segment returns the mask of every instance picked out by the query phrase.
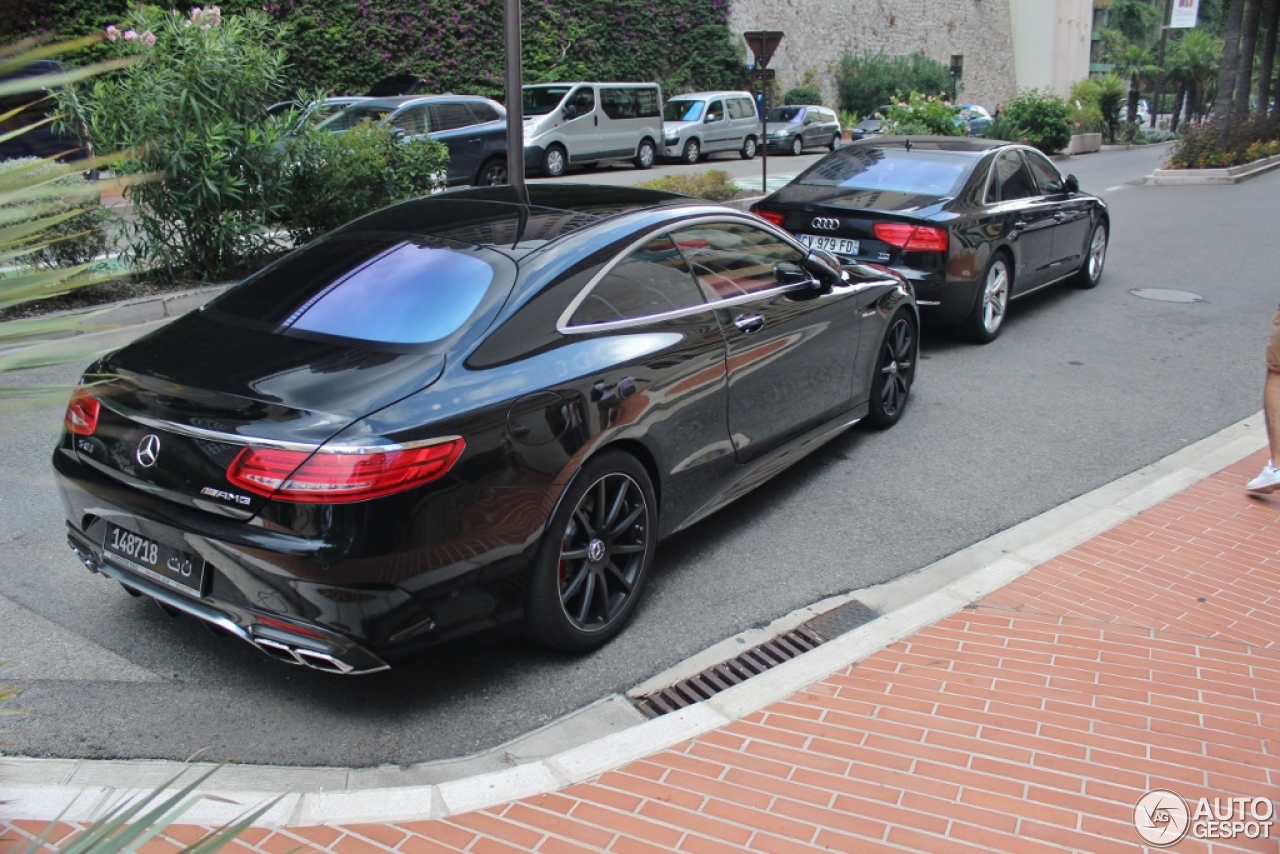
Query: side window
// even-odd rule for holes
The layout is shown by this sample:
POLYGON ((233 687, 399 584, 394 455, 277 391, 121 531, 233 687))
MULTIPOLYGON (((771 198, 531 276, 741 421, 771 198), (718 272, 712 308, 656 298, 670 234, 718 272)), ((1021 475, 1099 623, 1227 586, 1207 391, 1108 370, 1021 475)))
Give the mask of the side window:
POLYGON ((391 122, 392 126, 403 131, 405 135, 412 136, 428 133, 432 129, 428 120, 427 107, 424 105, 410 108, 392 117, 391 122))
POLYGON ((657 88, 649 87, 634 90, 637 108, 637 118, 651 118, 658 117, 662 114, 659 105, 659 94, 657 88))
POLYGON ((730 98, 726 100, 729 118, 734 120, 750 117, 749 112, 744 108, 743 99, 737 98, 730 98))
POLYGON ((595 96, 593 88, 589 86, 584 86, 574 90, 570 97, 568 103, 573 105, 576 111, 576 116, 581 116, 591 113, 595 108, 595 96))
POLYGON ((725 119, 725 111, 722 100, 716 99, 709 104, 706 122, 715 122, 725 119))
POLYGON ((779 261, 801 262, 804 254, 768 232, 741 223, 708 223, 687 228, 673 233, 676 243, 706 291, 724 300, 773 288, 779 286, 774 269, 779 261))
POLYGON ((669 235, 652 239, 618 262, 592 289, 571 318, 570 326, 578 326, 646 317, 702 304, 703 298, 680 253, 669 235))
POLYGON ((634 118, 637 112, 633 90, 614 88, 602 88, 600 92, 601 106, 604 113, 612 119, 634 118))
POLYGON ((432 131, 439 131, 451 130, 468 126, 473 124, 473 117, 471 112, 464 103, 439 103, 431 105, 430 114, 432 131))
POLYGON ((1063 179, 1058 170, 1048 160, 1038 153, 1026 152, 1024 156, 1030 166, 1039 186, 1042 195, 1060 195, 1066 192, 1063 179))
POLYGON ((489 104, 482 102, 467 102, 466 106, 470 111, 473 117, 474 123, 483 123, 500 120, 501 117, 497 110, 489 104))
POLYGON ((1006 151, 1001 154, 994 165, 991 186, 988 190, 989 201, 1008 201, 1035 196, 1039 192, 1029 171, 1016 151, 1006 151))

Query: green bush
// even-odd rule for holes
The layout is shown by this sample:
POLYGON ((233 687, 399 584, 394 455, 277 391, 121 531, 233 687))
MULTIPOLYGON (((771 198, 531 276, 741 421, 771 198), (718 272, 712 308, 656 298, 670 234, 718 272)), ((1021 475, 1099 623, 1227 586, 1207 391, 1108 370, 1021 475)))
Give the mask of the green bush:
POLYGON ((895 103, 884 118, 883 133, 897 135, 927 135, 964 136, 964 128, 960 118, 960 109, 939 97, 912 92, 906 102, 895 103))
POLYGON ((863 116, 871 114, 877 107, 894 101, 900 93, 919 92, 945 95, 950 92, 952 81, 948 67, 919 53, 908 56, 861 55, 845 54, 841 59, 836 79, 841 108, 863 116))
POLYGON ((676 173, 635 185, 642 188, 673 192, 717 202, 727 201, 736 197, 741 193, 741 188, 732 181, 729 173, 723 170, 710 170, 699 173, 676 173))
POLYGON ((403 141, 392 128, 365 121, 339 135, 313 127, 304 129, 290 144, 286 186, 288 203, 278 208, 278 224, 287 230, 295 245, 305 243, 357 217, 399 201, 422 195, 442 187, 449 154, 443 144, 425 137, 403 141))
POLYGON ((1215 122, 1187 123, 1181 128, 1178 140, 1171 148, 1166 161, 1167 168, 1180 169, 1220 168, 1241 165, 1260 159, 1280 154, 1280 139, 1263 139, 1269 129, 1265 119, 1261 121, 1243 121, 1231 127, 1228 145, 1225 150, 1220 146, 1219 127, 1215 122))
POLYGON ((798 86, 787 91, 783 97, 783 103, 790 105, 822 105, 823 101, 821 92, 818 88, 810 86, 798 86))
POLYGON ((7 177, 20 175, 32 184, 42 188, 42 192, 55 191, 54 197, 38 204, 13 200, 0 204, 0 217, 6 227, 29 223, 41 216, 58 216, 73 212, 71 217, 52 224, 23 244, 32 249, 27 258, 32 265, 56 269, 82 265, 100 258, 106 250, 107 239, 104 226, 107 215, 99 203, 97 186, 86 181, 79 173, 66 174, 65 166, 31 157, 0 161, 0 185, 8 183, 7 177))
POLYGON ((1001 116, 1012 126, 1017 137, 1047 154, 1059 151, 1069 144, 1072 133, 1071 111, 1065 101, 1052 93, 1042 92, 1033 89, 1025 91, 1002 103, 1001 116))
POLYGON ((282 199, 284 124, 265 121, 265 107, 281 97, 284 71, 283 27, 257 10, 223 18, 213 6, 186 14, 141 6, 106 34, 113 53, 139 56, 142 60, 110 78, 60 93, 60 102, 69 111, 77 94, 89 137, 97 150, 120 150, 128 154, 115 170, 124 175, 140 173, 155 177, 128 185, 134 216, 124 224, 129 260, 169 277, 217 279, 240 274, 279 248, 264 228, 282 199))

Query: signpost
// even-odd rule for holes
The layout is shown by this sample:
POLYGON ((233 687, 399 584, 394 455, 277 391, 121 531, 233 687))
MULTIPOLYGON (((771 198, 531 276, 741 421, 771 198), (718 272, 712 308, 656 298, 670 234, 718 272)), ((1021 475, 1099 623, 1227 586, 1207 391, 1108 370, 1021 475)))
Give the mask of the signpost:
POLYGON ((505 24, 505 76, 507 123, 507 164, 508 180, 521 204, 529 206, 529 197, 525 180, 523 126, 522 62, 521 51, 521 9, 520 0, 505 0, 504 6, 505 24))
POLYGON ((767 67, 784 35, 782 31, 753 31, 744 33, 744 37, 753 54, 755 61, 754 78, 761 96, 761 135, 759 146, 762 156, 762 192, 767 194, 767 115, 770 107, 768 95, 770 82, 775 79, 775 72, 767 67))

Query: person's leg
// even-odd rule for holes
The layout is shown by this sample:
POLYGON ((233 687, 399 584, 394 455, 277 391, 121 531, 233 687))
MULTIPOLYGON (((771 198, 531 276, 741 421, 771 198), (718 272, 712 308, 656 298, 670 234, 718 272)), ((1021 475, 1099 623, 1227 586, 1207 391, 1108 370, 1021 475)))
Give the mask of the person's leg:
POLYGON ((1280 458, 1280 308, 1273 319, 1273 326, 1266 352, 1267 377, 1264 385, 1263 398, 1264 418, 1271 458, 1260 474, 1245 486, 1251 492, 1267 494, 1280 489, 1280 468, 1276 468, 1276 463, 1280 458))

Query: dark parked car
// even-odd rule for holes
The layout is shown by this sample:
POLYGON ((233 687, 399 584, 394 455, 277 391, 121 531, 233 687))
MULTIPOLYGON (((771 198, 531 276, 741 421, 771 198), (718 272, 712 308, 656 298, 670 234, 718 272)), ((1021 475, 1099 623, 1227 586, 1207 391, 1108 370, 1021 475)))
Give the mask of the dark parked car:
POLYGON ((789 105, 772 108, 767 115, 767 132, 766 143, 769 151, 787 152, 793 155, 800 155, 805 148, 826 147, 833 151, 840 145, 841 133, 838 118, 832 110, 818 106, 789 105))
MULTIPOLYGON (((336 96, 323 99, 312 104, 299 116, 295 130, 305 123, 319 123, 352 105, 367 100, 363 96, 336 96)), ((268 107, 266 111, 268 116, 281 116, 300 106, 297 101, 290 100, 275 103, 268 107)))
POLYGON ((379 98, 422 94, 430 91, 431 86, 426 79, 411 74, 399 74, 385 77, 376 82, 366 94, 366 97, 379 98))
POLYGON ((758 215, 795 233, 807 245, 831 251, 845 259, 886 265, 910 280, 926 319, 961 325, 972 339, 985 343, 999 335, 1009 301, 1069 277, 1082 288, 1096 287, 1102 275, 1110 227, 1108 210, 1101 198, 1082 192, 1074 175, 1063 176, 1043 154, 1032 148, 995 141, 949 137, 878 137, 850 144, 814 164, 791 183, 753 206, 758 215))
POLYGON ((71 400, 54 458, 71 547, 89 568, 282 659, 336 672, 379 671, 394 656, 484 629, 524 625, 535 639, 567 651, 596 648, 617 633, 634 609, 660 539, 693 524, 744 494, 861 419, 885 428, 900 419, 916 366, 917 316, 908 285, 885 272, 839 262, 749 214, 657 191, 600 186, 534 185, 531 207, 520 206, 508 186, 457 191, 405 202, 364 217, 294 252, 206 305, 91 365, 71 400))
POLYGON ((446 145, 449 151, 448 185, 470 184, 485 186, 507 183, 506 132, 506 111, 499 103, 481 97, 447 95, 368 99, 352 105, 321 123, 320 127, 336 132, 342 132, 365 120, 389 124, 409 138, 426 135, 446 145))
MULTIPOLYGON (((71 159, 83 158, 85 153, 77 139, 46 120, 55 113, 55 103, 48 89, 39 88, 33 91, 23 91, 0 96, 0 159, 31 157, 71 159), (8 138, 3 138, 24 128, 31 128, 8 138)), ((0 76, 0 85, 64 73, 65 69, 56 60, 37 60, 0 76)))

